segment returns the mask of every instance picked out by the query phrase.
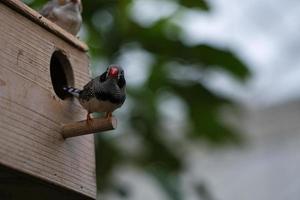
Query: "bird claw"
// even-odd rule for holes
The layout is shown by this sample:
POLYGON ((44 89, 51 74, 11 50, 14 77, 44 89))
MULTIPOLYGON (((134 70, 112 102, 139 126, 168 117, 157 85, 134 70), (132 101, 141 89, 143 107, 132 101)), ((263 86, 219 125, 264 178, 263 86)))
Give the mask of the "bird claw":
POLYGON ((93 119, 91 117, 89 112, 87 115, 87 116, 86 122, 89 126, 90 124, 91 123, 93 119))
POLYGON ((106 112, 106 119, 110 120, 112 117, 112 112, 106 112))

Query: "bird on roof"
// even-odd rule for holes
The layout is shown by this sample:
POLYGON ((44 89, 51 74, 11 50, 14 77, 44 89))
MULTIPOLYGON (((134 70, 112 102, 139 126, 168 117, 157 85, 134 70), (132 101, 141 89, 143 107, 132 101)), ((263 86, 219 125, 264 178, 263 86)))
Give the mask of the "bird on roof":
POLYGON ((82 5, 81 0, 49 0, 43 7, 40 11, 40 14, 56 24, 70 33, 76 36, 80 29, 82 22, 82 15, 81 17, 82 9, 82 5))
POLYGON ((125 101, 126 97, 126 82, 125 78, 124 71, 121 66, 117 65, 110 65, 105 72, 101 75, 93 79, 84 86, 82 90, 71 87, 63 87, 64 91, 65 91, 78 99, 82 107, 87 110, 87 122, 91 121, 90 113, 99 112, 105 112, 107 118, 112 117, 112 112, 117 109, 121 107, 125 101))

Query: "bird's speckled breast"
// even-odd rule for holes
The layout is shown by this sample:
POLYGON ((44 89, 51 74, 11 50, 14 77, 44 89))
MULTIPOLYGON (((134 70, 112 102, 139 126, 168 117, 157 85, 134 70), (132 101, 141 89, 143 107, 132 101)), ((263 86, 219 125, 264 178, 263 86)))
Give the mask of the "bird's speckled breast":
POLYGON ((81 100, 79 101, 82 106, 89 112, 113 112, 113 111, 121 106, 121 104, 114 104, 108 101, 102 101, 95 98, 92 98, 87 101, 85 100, 81 100))

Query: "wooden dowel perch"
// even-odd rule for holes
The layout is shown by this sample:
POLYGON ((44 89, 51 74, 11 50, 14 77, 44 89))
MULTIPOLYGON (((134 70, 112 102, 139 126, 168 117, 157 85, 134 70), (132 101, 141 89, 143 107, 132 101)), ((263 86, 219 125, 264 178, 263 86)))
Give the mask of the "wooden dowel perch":
POLYGON ((109 119, 105 117, 100 117, 102 118, 94 118, 88 122, 85 120, 68 124, 63 125, 62 130, 62 134, 64 138, 66 138, 84 135, 93 133, 111 130, 115 129, 117 126, 117 119, 113 117, 109 118, 109 119))

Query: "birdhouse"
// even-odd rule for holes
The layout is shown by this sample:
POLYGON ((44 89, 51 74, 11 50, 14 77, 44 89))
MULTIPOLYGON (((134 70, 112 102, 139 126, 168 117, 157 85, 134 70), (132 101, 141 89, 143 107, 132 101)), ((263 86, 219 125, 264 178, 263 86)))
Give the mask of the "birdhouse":
POLYGON ((65 139, 61 134, 63 124, 85 119, 86 111, 82 109, 76 99, 69 98, 62 88, 66 85, 81 88, 90 80, 89 73, 89 59, 86 53, 87 49, 86 45, 77 38, 57 26, 18 0, 0 0, 0 6, 0 199, 5 199, 2 195, 12 197, 25 188, 29 191, 33 191, 41 199, 46 199, 39 195, 61 199, 96 199, 94 140, 93 135, 87 135, 65 139), (8 185, 14 183, 15 188, 8 185), (40 190, 44 192, 39 194, 40 190))

